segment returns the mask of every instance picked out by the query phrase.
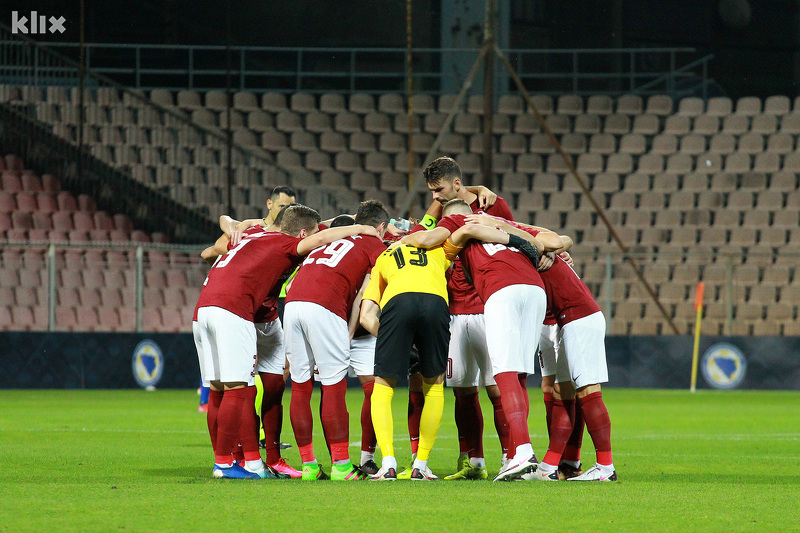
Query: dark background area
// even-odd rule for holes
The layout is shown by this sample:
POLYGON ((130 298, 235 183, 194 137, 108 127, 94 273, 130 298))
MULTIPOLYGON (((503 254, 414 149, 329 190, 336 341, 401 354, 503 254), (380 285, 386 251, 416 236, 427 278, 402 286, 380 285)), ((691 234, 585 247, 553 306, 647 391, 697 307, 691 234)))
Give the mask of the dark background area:
MULTIPOLYGON (((687 46, 698 48, 698 56, 714 53, 710 74, 732 98, 748 95, 764 97, 775 94, 797 95, 800 12, 799 0, 594 0, 509 0, 511 13, 509 43, 512 48, 590 48, 687 46)), ((231 1, 231 41, 232 45, 327 47, 405 47, 405 0, 276 0, 268 1, 231 1)), ((115 0, 86 0, 86 38, 87 42, 225 45, 225 2, 206 0, 187 2, 175 0, 141 0, 134 2, 115 0)), ((25 13, 34 10, 46 15, 61 15, 67 18, 67 33, 54 36, 36 36, 41 40, 78 41, 79 2, 58 0, 2 1, 0 12, 3 22, 10 25, 12 9, 25 13)), ((415 47, 437 47, 441 42, 440 2, 413 1, 415 47)))

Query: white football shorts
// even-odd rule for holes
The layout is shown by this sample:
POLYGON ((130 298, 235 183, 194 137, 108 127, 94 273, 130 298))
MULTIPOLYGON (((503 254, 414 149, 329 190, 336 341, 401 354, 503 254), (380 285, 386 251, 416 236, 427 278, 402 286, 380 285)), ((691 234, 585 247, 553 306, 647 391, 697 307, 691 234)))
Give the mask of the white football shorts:
POLYGON ((197 321, 193 322, 193 334, 197 351, 203 385, 208 387, 211 381, 218 381, 224 383, 245 383, 249 386, 255 385, 256 343, 256 332, 254 324, 229 311, 218 307, 209 306, 198 309, 197 321))
POLYGON ((488 350, 486 338, 486 328, 483 314, 459 314, 450 316, 450 339, 447 368, 445 376, 447 387, 469 387, 495 385, 491 361, 488 350))
POLYGON ((602 312, 597 312, 586 317, 575 320, 564 325, 561 329, 561 338, 571 378, 577 388, 608 382, 608 374, 605 347, 606 322, 602 312))
POLYGON ((555 383, 567 382, 571 381, 569 370, 563 344, 560 339, 560 330, 557 324, 548 325, 546 323, 542 328, 539 347, 539 359, 542 376, 556 376, 555 383))
POLYGON ((353 338, 350 342, 350 361, 348 373, 348 377, 367 376, 372 376, 374 373, 374 366, 375 348, 377 339, 371 334, 353 338))
POLYGON ((283 328, 279 319, 276 319, 270 322, 255 324, 257 335, 257 352, 258 356, 257 371, 270 374, 283 375, 285 366, 285 348, 283 328))
POLYGON ((535 374, 537 347, 540 340, 540 335, 546 309, 546 293, 539 285, 516 284, 502 288, 490 296, 485 303, 484 316, 488 349, 492 364, 493 376, 505 372, 513 372, 535 374))
POLYGON ((315 378, 324 385, 334 385, 346 377, 350 359, 349 355, 350 339, 346 321, 326 308, 315 303, 298 301, 293 301, 286 304, 284 312, 286 343, 286 356, 289 362, 292 381, 301 383, 312 379, 312 370, 316 367, 318 374, 315 378))

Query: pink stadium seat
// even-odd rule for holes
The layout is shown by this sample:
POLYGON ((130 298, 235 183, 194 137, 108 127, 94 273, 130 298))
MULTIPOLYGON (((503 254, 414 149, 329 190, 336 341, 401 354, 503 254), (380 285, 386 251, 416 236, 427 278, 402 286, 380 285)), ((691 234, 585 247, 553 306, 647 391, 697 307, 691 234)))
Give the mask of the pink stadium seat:
POLYGON ((45 267, 45 263, 44 250, 25 250, 22 254, 22 262, 26 270, 36 273, 39 270, 43 270, 45 267))
POLYGON ((46 298, 39 302, 36 290, 31 287, 16 286, 14 289, 15 301, 17 305, 34 307, 40 304, 44 306, 47 302, 46 298))
POLYGON ((34 329, 35 323, 33 312, 30 306, 15 306, 10 308, 12 321, 12 328, 10 329, 25 331, 34 329))
POLYGON ((160 307, 164 305, 164 300, 161 288, 155 287, 146 287, 143 291, 143 303, 144 307, 149 308, 156 308, 160 307))
POLYGON ((36 199, 34 193, 26 191, 21 191, 16 193, 16 199, 17 209, 21 211, 30 212, 37 211, 38 208, 36 203, 36 199))
POLYGON ((97 206, 95 200, 90 196, 86 194, 80 194, 77 199, 78 203, 79 210, 84 212, 93 213, 97 210, 97 206))
POLYGON ((38 208, 38 210, 44 213, 49 213, 51 214, 58 210, 58 205, 55 196, 51 193, 44 192, 40 192, 36 194, 36 201, 38 208))
POLYGON ((0 300, 4 302, 4 304, 0 308, 0 329, 4 330, 8 330, 13 328, 12 320, 12 316, 9 308, 5 303, 13 303, 8 300, 0 300))
POLYGON ((5 237, 7 232, 13 228, 11 217, 10 213, 4 213, 0 212, 0 238, 5 237))
MULTIPOLYGON (((142 312, 142 328, 147 331, 163 331, 163 328, 161 314, 159 310, 154 308, 145 308, 142 312)), ((135 314, 134 319, 135 321, 135 314)))
POLYGON ((53 213, 52 218, 52 228, 55 230, 68 232, 75 229, 73 223, 72 212, 68 211, 60 210, 53 213))
POLYGON ((55 324, 57 330, 61 330, 72 331, 78 329, 78 320, 76 310, 74 307, 57 307, 55 311, 55 324))
POLYGON ((52 219, 50 214, 42 212, 32 212, 32 219, 33 229, 46 230, 55 229, 53 223, 52 219))
POLYGON ((83 287, 78 290, 81 303, 81 307, 80 311, 83 312, 87 306, 92 307, 99 307, 101 304, 101 296, 99 290, 94 288, 89 288, 83 287))
POLYGON ((11 214, 12 225, 15 229, 24 230, 28 230, 33 229, 33 220, 30 212, 24 212, 16 211, 11 214))
POLYGON ((181 288, 177 287, 169 287, 162 290, 163 294, 164 304, 169 307, 178 308, 182 307, 186 304, 183 299, 183 293, 181 288))
POLYGON ((73 214, 72 218, 74 227, 74 229, 84 231, 90 231, 95 229, 93 217, 89 212, 85 211, 78 211, 73 214))
POLYGON ((11 171, 3 171, 0 177, 0 189, 4 190, 4 191, 13 193, 18 192, 23 190, 20 178, 17 174, 11 171))
POLYGON ((11 213, 17 209, 16 199, 15 195, 8 191, 4 190, 0 190, 0 213, 11 213))
POLYGON ((56 289, 56 303, 60 306, 80 307, 80 299, 76 288, 70 287, 60 287, 56 289))
POLYGON ((102 306, 98 306, 96 310, 98 317, 97 327, 94 329, 101 331, 117 331, 121 329, 120 318, 117 307, 102 306))
POLYGON ((51 174, 44 174, 41 176, 43 191, 48 193, 55 194, 59 193, 61 190, 61 184, 59 179, 51 174))
POLYGON ((99 289, 99 293, 102 304, 104 306, 117 308, 122 306, 122 299, 121 294, 119 289, 106 287, 99 289))
POLYGON ((57 194, 57 202, 59 210, 66 211, 78 211, 78 205, 76 200, 74 196, 70 192, 66 191, 62 191, 57 194))
POLYGON ((151 242, 150 236, 145 232, 141 230, 133 230, 130 235, 130 240, 136 242, 151 242))
POLYGON ((88 236, 89 240, 94 241, 110 241, 110 232, 107 230, 102 230, 98 229, 96 230, 92 230, 88 232, 88 236))

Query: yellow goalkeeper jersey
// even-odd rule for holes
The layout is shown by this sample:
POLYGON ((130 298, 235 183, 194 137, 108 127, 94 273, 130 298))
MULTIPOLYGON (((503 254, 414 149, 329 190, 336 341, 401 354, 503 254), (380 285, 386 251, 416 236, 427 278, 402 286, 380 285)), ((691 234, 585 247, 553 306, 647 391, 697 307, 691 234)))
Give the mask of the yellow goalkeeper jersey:
POLYGON ((364 294, 363 299, 371 300, 379 304, 382 309, 392 297, 402 293, 427 293, 441 296, 447 303, 448 297, 445 273, 451 262, 445 257, 445 253, 441 247, 428 250, 407 245, 398 245, 389 248, 379 256, 372 270, 370 282, 364 294))

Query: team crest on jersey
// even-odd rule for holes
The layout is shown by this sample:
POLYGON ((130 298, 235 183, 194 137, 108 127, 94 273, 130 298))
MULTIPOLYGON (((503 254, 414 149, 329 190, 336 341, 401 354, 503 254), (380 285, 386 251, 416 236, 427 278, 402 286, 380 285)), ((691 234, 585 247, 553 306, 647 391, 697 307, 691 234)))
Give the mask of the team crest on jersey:
POLYGON ((140 342, 135 348, 132 359, 132 368, 134 377, 138 385, 143 388, 154 388, 160 380, 163 374, 164 362, 162 353, 158 345, 151 340, 147 339, 140 342))
POLYGON ((738 347, 727 343, 720 343, 711 346, 703 355, 701 366, 704 379, 711 386, 718 389, 733 389, 740 385, 746 375, 747 364, 743 353, 738 347))

